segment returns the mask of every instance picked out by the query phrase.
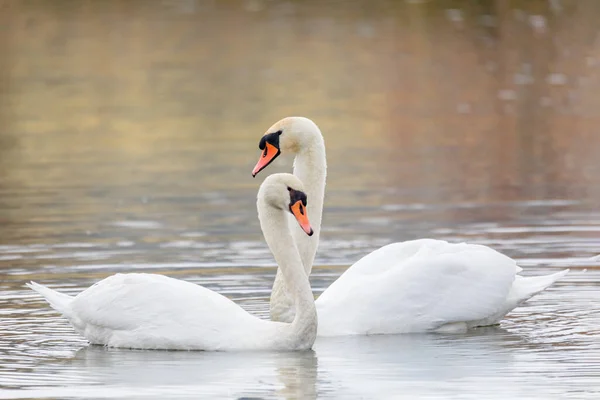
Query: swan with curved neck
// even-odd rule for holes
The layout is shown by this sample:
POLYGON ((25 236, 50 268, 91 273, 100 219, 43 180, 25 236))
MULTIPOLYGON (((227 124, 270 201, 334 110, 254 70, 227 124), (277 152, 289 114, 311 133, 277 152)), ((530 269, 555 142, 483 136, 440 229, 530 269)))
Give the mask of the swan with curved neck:
MULTIPOLYGON (((291 227, 291 232, 299 251, 306 274, 310 275, 319 241, 321 225, 327 167, 324 141, 320 131, 316 124, 307 118, 296 117, 283 119, 268 130, 259 143, 259 147, 262 151, 262 155, 252 173, 253 177, 268 165, 281 153, 291 153, 296 155, 294 163, 294 173, 305 185, 306 192, 311 194, 311 206, 308 211, 308 215, 314 230, 314 235, 308 237, 296 226, 291 227)), ((281 270, 278 268, 271 295, 270 304, 271 319, 277 321, 290 321, 294 314, 294 303, 288 294, 281 270)))
MULTIPOLYGON (((329 336, 353 334, 378 334, 463 329, 471 327, 495 324, 511 310, 534 295, 544 290, 569 271, 565 270, 548 276, 524 277, 517 274, 522 270, 515 261, 488 247, 463 243, 453 244, 441 240, 422 239, 389 244, 363 257, 343 273, 315 302, 319 318, 318 336, 329 336)), ((298 227, 292 227, 292 234, 300 252, 305 271, 310 274, 320 235, 326 175, 326 160, 324 140, 320 130, 314 122, 304 117, 290 117, 280 120, 268 129, 259 142, 260 157, 251 174, 255 176, 281 154, 295 154, 294 174, 304 181, 307 195, 311 200, 310 218, 314 223, 314 236, 301 235, 298 227)), ((287 289, 282 271, 278 270, 273 288, 270 307, 272 321, 292 321, 296 312, 294 298, 287 289)))
POLYGON ((281 275, 296 306, 296 315, 289 323, 266 321, 251 315, 226 297, 198 285, 156 274, 116 274, 101 281, 73 297, 58 292, 33 282, 27 285, 43 296, 50 305, 68 319, 72 326, 91 343, 115 347, 147 349, 194 350, 303 350, 311 348, 315 340, 317 328, 317 316, 312 292, 300 258, 289 229, 286 214, 293 215, 305 236, 313 234, 307 214, 307 200, 301 180, 290 174, 275 174, 266 178, 258 192, 257 206, 260 223, 265 239, 281 270, 281 275))

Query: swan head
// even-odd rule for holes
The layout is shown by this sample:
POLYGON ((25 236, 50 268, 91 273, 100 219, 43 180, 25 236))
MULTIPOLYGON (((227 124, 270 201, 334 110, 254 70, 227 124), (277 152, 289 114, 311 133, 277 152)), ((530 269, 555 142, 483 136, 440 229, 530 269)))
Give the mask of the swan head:
POLYGON ((307 206, 307 199, 302 182, 294 175, 287 173, 272 174, 268 176, 261 185, 258 194, 258 199, 277 209, 289 211, 294 217, 307 235, 313 235, 313 230, 308 219, 307 206))
POLYGON ((309 147, 311 141, 318 137, 321 137, 320 131, 316 124, 310 119, 303 117, 287 117, 277 122, 268 129, 259 142, 259 148, 262 152, 258 162, 251 173, 254 178, 259 172, 265 168, 281 154, 296 154, 302 150, 309 147))

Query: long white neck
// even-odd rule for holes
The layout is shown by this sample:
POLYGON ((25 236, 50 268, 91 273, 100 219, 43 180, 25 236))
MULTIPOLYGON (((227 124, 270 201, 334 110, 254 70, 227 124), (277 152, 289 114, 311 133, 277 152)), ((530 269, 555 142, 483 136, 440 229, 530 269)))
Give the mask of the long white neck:
POLYGON ((293 172, 304 184, 308 200, 308 215, 314 234, 310 237, 305 234, 300 227, 296 226, 292 230, 292 234, 297 245, 303 262, 305 272, 309 275, 311 271, 319 242, 321 226, 327 170, 325 146, 322 134, 315 125, 315 130, 306 133, 305 142, 295 157, 293 172))
POLYGON ((298 348, 310 348, 316 337, 317 327, 317 315, 313 296, 308 277, 304 271, 298 251, 290 232, 286 216, 287 212, 267 204, 263 199, 259 197, 257 205, 260 223, 265 239, 279 267, 286 288, 295 305, 297 311, 290 325, 283 327, 283 333, 287 340, 296 344, 298 348))
MULTIPOLYGON (((308 237, 299 226, 294 223, 289 227, 300 254, 306 275, 310 275, 319 242, 327 171, 325 146, 322 134, 314 123, 313 129, 301 133, 302 144, 294 160, 294 174, 303 182, 308 201, 308 215, 314 234, 308 237)), ((270 316, 273 321, 289 322, 293 320, 295 312, 295 303, 292 296, 288 293, 281 269, 278 269, 273 286, 270 302, 270 316)))

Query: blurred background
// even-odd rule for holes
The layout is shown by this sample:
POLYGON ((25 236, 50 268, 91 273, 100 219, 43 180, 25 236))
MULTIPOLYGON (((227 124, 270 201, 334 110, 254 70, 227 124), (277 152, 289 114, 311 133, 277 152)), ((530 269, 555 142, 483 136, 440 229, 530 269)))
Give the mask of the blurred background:
MULTIPOLYGON (((254 180, 249 174, 259 155, 258 141, 269 125, 288 115, 303 115, 315 120, 325 135, 329 169, 321 250, 317 256, 317 263, 346 265, 384 243, 426 236, 491 244, 517 258, 561 258, 573 256, 571 240, 586 240, 584 258, 596 255, 599 247, 600 163, 600 86, 600 3, 594 0, 462 1, 204 1, 200 0, 122 1, 3 1, 0 8, 0 266, 26 271, 62 268, 161 266, 240 266, 273 264, 259 231, 254 198, 264 173, 254 180), (528 233, 547 236, 532 249, 512 240, 528 233)), ((291 159, 281 158, 266 172, 291 171, 291 159)))
POLYGON ((0 365, 0 387, 17 389, 10 396, 67 398, 150 393, 189 383, 207 371, 213 386, 192 387, 189 393, 250 393, 271 398, 280 372, 291 372, 291 391, 336 397, 339 381, 327 381, 344 369, 360 373, 343 387, 378 389, 382 397, 403 389, 409 394, 437 393, 443 397, 472 387, 518 397, 535 389, 542 399, 569 392, 578 397, 598 389, 600 297, 600 0, 409 0, 333 1, 301 0, 0 0, 0 365), (486 244, 516 259, 527 274, 544 274, 569 266, 572 272, 564 280, 509 315, 498 330, 456 338, 390 338, 376 342, 344 342, 344 350, 326 347, 304 361, 291 356, 247 360, 260 377, 246 381, 235 379, 249 373, 241 357, 113 352, 85 347, 86 342, 23 284, 32 279, 72 294, 115 272, 158 272, 199 283, 228 296, 265 318, 275 265, 260 232, 255 203, 257 188, 267 174, 292 169, 292 160, 283 156, 254 180, 251 176, 261 136, 276 121, 291 114, 312 118, 324 133, 329 166, 321 242, 311 280, 317 295, 361 256, 387 243, 424 237, 486 244), (114 388, 109 394, 85 385, 103 385, 114 388), (171 372, 181 361, 189 375, 171 372), (129 372, 116 372, 115 365, 133 366, 129 372), (455 379, 444 387, 437 384, 446 377, 455 379), (295 383, 299 376, 312 383, 295 383))

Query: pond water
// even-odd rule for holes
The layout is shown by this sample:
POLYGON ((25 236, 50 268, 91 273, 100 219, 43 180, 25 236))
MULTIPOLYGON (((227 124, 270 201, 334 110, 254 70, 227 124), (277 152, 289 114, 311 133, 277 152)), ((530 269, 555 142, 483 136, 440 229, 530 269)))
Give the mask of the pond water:
MULTIPOLYGON (((353 1, 342 7, 323 2, 238 1, 228 2, 174 1, 10 2, 0 3, 0 290, 0 398, 276 398, 299 399, 324 398, 596 399, 600 394, 600 123, 598 116, 600 66, 599 3, 566 1, 476 2, 376 1, 370 10, 353 1), (359 257, 387 243, 424 237, 486 244, 516 259, 528 276, 572 269, 563 280, 509 314, 499 326, 453 335, 406 335, 317 339, 313 351, 297 353, 228 353, 137 351, 91 347, 23 283, 34 280, 73 295, 114 272, 155 272, 201 284, 231 298, 250 311, 266 319, 275 263, 261 236, 255 208, 256 192, 264 173, 252 180, 250 173, 259 154, 258 142, 265 129, 282 117, 295 114, 313 118, 326 136, 329 170, 321 241, 311 282, 317 296, 359 257)), ((282 157, 266 172, 291 171, 291 159, 282 157)))

